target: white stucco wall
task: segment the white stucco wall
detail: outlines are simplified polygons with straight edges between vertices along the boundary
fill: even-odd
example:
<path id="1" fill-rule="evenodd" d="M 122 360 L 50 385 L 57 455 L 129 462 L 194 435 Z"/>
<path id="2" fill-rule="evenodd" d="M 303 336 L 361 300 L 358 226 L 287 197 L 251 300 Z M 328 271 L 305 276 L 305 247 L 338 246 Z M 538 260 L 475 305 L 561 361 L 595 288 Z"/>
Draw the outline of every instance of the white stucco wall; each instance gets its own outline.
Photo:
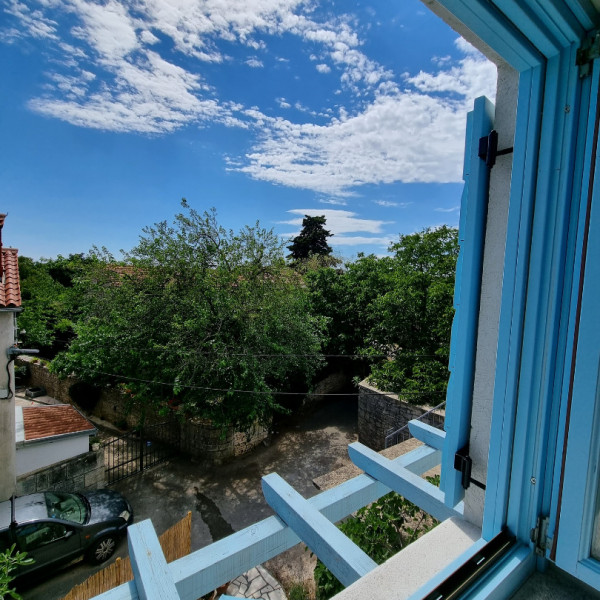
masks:
<path id="1" fill-rule="evenodd" d="M 2 457 L 2 467 L 0 471 L 0 501 L 7 499 L 15 492 L 15 439 L 14 434 L 15 428 L 14 391 L 14 373 L 13 362 L 9 365 L 11 389 L 9 392 L 9 380 L 6 367 L 8 362 L 6 351 L 14 342 L 15 312 L 8 310 L 0 310 L 0 457 Z"/>
<path id="2" fill-rule="evenodd" d="M 16 416 L 16 472 L 17 476 L 34 471 L 88 452 L 89 448 L 89 433 L 76 434 L 54 438 L 47 438 L 40 441 L 36 440 L 25 442 L 24 437 L 22 407 L 17 407 L 15 412 Z"/>

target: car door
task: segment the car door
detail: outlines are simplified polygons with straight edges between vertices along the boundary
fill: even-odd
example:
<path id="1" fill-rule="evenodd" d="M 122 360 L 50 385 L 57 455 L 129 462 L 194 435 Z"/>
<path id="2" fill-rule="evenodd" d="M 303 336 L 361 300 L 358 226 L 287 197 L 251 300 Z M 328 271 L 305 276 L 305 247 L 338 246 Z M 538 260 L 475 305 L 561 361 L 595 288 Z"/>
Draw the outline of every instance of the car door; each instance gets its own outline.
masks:
<path id="1" fill-rule="evenodd" d="M 53 564 L 66 563 L 81 554 L 81 538 L 79 528 L 61 521 L 53 520 L 44 520 L 18 526 L 15 531 L 16 539 L 19 549 L 28 553 L 28 557 L 34 558 L 35 563 L 23 569 L 25 571 L 34 571 Z"/>

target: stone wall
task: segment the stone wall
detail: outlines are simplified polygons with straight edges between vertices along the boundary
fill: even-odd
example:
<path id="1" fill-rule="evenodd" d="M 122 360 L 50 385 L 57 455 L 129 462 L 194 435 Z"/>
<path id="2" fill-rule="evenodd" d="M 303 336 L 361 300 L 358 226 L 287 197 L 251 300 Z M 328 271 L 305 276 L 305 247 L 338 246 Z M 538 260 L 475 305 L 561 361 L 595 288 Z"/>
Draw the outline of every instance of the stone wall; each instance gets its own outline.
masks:
<path id="1" fill-rule="evenodd" d="M 44 387 L 48 395 L 58 400 L 63 403 L 72 404 L 69 392 L 69 388 L 78 381 L 74 378 L 69 377 L 61 380 L 55 375 L 49 372 L 47 365 L 39 359 L 27 356 L 21 356 L 15 360 L 15 366 L 26 366 L 28 373 L 25 382 L 28 387 Z"/>
<path id="2" fill-rule="evenodd" d="M 386 436 L 390 430 L 394 431 L 408 424 L 410 420 L 420 417 L 434 407 L 426 405 L 413 405 L 399 399 L 397 394 L 383 392 L 372 386 L 365 380 L 359 384 L 358 414 L 358 438 L 360 442 L 377 451 L 384 449 Z M 443 422 L 445 414 L 444 410 L 437 410 L 421 420 L 431 425 L 438 426 Z"/>
<path id="3" fill-rule="evenodd" d="M 141 413 L 138 407 L 131 407 L 128 402 L 128 397 L 120 388 L 105 387 L 99 391 L 99 398 L 91 414 L 121 428 L 132 428 L 137 426 L 140 420 Z M 44 387 L 48 395 L 65 404 L 75 404 L 69 392 L 72 386 L 80 381 L 73 377 L 61 379 L 49 371 L 47 364 L 35 358 L 26 356 L 17 359 L 16 365 L 27 365 L 29 373 L 25 383 L 29 387 Z M 157 422 L 150 417 L 148 423 Z"/>
<path id="4" fill-rule="evenodd" d="M 234 456 L 240 456 L 250 451 L 262 443 L 268 443 L 270 439 L 270 435 L 269 428 L 256 424 L 247 432 L 235 432 L 233 438 L 233 442 Z"/>
<path id="5" fill-rule="evenodd" d="M 49 490 L 71 492 L 86 489 L 98 489 L 106 486 L 104 458 L 104 453 L 102 449 L 96 452 L 91 451 L 53 465 L 21 475 L 17 479 L 17 495 L 24 495 Z"/>
<path id="6" fill-rule="evenodd" d="M 247 432 L 236 432 L 230 429 L 224 431 L 201 419 L 191 419 L 180 423 L 179 450 L 197 459 L 213 463 L 219 463 L 250 451 L 269 437 L 269 429 L 256 425 Z M 139 406 L 132 406 L 127 395 L 122 390 L 106 387 L 100 391 L 100 395 L 91 415 L 112 424 L 120 429 L 132 429 L 140 423 L 141 413 Z M 55 375 L 49 372 L 47 365 L 31 357 L 22 357 L 17 364 L 27 364 L 29 371 L 27 385 L 31 387 L 45 386 L 48 395 L 64 403 L 75 404 L 69 393 L 70 387 L 79 381 L 71 377 L 61 380 Z M 163 422 L 166 417 L 149 414 L 145 414 L 146 425 Z"/>
<path id="7" fill-rule="evenodd" d="M 349 377 L 344 371 L 337 371 L 328 375 L 316 383 L 312 392 L 304 398 L 302 408 L 305 410 L 311 410 L 326 400 L 328 394 L 339 393 L 348 386 Z"/>

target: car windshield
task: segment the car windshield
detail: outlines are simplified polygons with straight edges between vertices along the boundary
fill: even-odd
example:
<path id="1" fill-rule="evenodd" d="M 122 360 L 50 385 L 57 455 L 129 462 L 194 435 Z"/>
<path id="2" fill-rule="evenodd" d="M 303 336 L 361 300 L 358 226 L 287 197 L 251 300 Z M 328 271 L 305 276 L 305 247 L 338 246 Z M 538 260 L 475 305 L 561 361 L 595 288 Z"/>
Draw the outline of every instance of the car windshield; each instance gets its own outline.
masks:
<path id="1" fill-rule="evenodd" d="M 85 523 L 87 519 L 87 508 L 82 498 L 75 494 L 56 492 L 45 492 L 45 499 L 49 518 L 57 518 L 81 524 Z"/>

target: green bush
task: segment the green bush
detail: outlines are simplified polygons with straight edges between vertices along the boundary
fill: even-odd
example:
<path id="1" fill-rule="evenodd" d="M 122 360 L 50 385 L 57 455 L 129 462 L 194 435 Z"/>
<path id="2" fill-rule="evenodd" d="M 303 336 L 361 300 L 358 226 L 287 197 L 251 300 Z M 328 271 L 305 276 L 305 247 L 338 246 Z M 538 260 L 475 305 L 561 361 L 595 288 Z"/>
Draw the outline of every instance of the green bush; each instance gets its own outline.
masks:
<path id="1" fill-rule="evenodd" d="M 27 553 L 15 551 L 16 547 L 14 543 L 10 548 L 0 553 L 0 599 L 11 597 L 16 600 L 20 600 L 20 595 L 10 585 L 14 579 L 16 570 L 18 566 L 25 565 L 32 563 L 33 559 L 27 557 Z"/>
<path id="2" fill-rule="evenodd" d="M 391 492 L 372 504 L 359 510 L 354 517 L 349 518 L 338 525 L 339 529 L 354 542 L 379 565 L 439 523 L 427 514 L 395 492 Z M 317 561 L 314 573 L 317 590 L 317 600 L 327 600 L 342 590 L 343 586 L 325 566 L 321 561 Z"/>
<path id="3" fill-rule="evenodd" d="M 294 583 L 289 590 L 288 595 L 289 600 L 310 600 L 310 594 L 308 590 L 304 584 L 300 582 L 301 583 Z"/>

